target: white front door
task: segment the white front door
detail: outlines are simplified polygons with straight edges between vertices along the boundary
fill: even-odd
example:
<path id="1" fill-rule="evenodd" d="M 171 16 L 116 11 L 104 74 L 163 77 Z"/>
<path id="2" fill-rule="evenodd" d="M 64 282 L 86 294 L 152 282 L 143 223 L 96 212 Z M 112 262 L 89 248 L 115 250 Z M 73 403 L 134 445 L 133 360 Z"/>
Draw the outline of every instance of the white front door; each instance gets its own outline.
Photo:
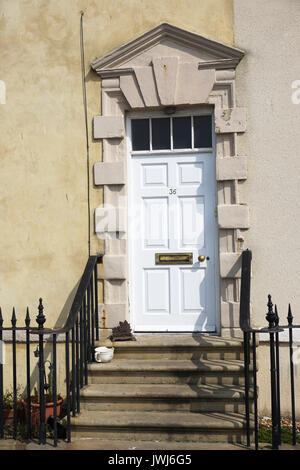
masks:
<path id="1" fill-rule="evenodd" d="M 215 165 L 213 152 L 158 153 L 154 155 L 150 152 L 145 155 L 131 153 L 130 204 L 131 221 L 130 238 L 131 293 L 130 304 L 134 331 L 188 332 L 197 331 L 216 331 L 216 220 L 215 213 L 216 201 Z"/>

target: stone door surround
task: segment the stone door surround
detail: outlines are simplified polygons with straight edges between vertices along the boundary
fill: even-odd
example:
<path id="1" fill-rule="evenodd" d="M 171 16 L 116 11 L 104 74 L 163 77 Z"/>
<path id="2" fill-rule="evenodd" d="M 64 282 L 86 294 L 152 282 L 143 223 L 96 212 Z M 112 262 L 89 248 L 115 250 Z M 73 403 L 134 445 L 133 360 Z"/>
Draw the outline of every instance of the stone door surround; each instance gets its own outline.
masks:
<path id="1" fill-rule="evenodd" d="M 222 336 L 239 336 L 239 288 L 241 271 L 240 256 L 243 238 L 243 231 L 249 229 L 249 213 L 247 204 L 239 204 L 239 181 L 247 178 L 246 156 L 237 155 L 237 134 L 246 131 L 246 110 L 235 106 L 235 69 L 244 55 L 242 51 L 168 24 L 163 23 L 142 35 L 92 63 L 91 68 L 102 78 L 102 114 L 93 118 L 93 138 L 103 140 L 103 160 L 94 165 L 94 183 L 104 187 L 104 204 L 109 208 L 101 207 L 95 210 L 95 231 L 98 236 L 105 237 L 105 254 L 99 275 L 104 281 L 104 300 L 108 328 L 117 325 L 120 320 L 129 319 L 128 280 L 128 260 L 126 199 L 127 195 L 127 147 L 125 135 L 125 112 L 141 110 L 145 111 L 162 110 L 169 106 L 189 110 L 190 106 L 208 105 L 213 106 L 216 142 L 216 172 L 218 196 L 217 212 L 219 237 L 220 295 L 220 332 Z M 109 215 L 110 207 L 115 209 L 117 235 L 104 228 L 100 222 Z"/>

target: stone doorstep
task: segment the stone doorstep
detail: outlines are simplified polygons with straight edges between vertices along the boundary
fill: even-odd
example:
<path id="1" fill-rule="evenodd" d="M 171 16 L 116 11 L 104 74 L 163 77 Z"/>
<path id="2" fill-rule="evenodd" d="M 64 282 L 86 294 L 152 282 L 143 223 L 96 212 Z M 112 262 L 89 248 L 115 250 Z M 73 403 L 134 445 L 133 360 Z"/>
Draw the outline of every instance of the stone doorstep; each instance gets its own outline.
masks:
<path id="1" fill-rule="evenodd" d="M 152 358 L 161 359 L 166 358 L 179 360 L 188 358 L 195 361 L 197 356 L 201 355 L 204 359 L 206 355 L 211 357 L 217 357 L 224 359 L 241 359 L 243 352 L 242 340 L 232 339 L 228 339 L 216 336 L 195 334 L 165 335 L 144 335 L 135 335 L 137 341 L 117 341 L 110 343 L 115 349 L 114 360 L 128 357 L 128 361 L 134 359 L 145 359 L 145 362 Z M 103 338 L 95 346 L 103 345 Z"/>
<path id="2" fill-rule="evenodd" d="M 121 388 L 113 384 L 91 384 L 81 389 L 81 396 L 87 403 L 89 399 L 100 399 L 104 398 L 113 399 L 117 398 L 122 399 L 130 398 L 134 399 L 141 398 L 153 399 L 157 398 L 166 399 L 187 399 L 240 400 L 244 399 L 244 391 L 242 387 L 235 386 L 213 385 L 202 384 L 199 386 L 195 386 L 187 384 L 130 384 L 122 384 Z"/>
<path id="3" fill-rule="evenodd" d="M 131 412 L 125 411 L 121 413 L 119 411 L 115 412 L 111 411 L 92 411 L 84 410 L 79 415 L 71 418 L 72 427 L 88 427 L 89 429 L 98 427 L 104 430 L 107 428 L 111 429 L 115 427 L 119 429 L 121 428 L 158 429 L 170 429 L 168 430 L 178 429 L 182 431 L 189 430 L 205 430 L 206 432 L 216 430 L 233 430 L 237 431 L 245 429 L 245 416 L 237 413 L 231 413 L 205 412 L 201 413 L 181 412 L 176 413 L 162 412 L 147 412 L 147 419 L 145 419 L 145 412 Z"/>
<path id="4" fill-rule="evenodd" d="M 136 341 L 122 341 L 114 342 L 113 346 L 119 349 L 128 348 L 187 348 L 191 347 L 206 348 L 238 348 L 242 349 L 243 342 L 241 340 L 208 335 L 200 334 L 171 334 L 167 335 L 163 334 L 153 334 L 143 335 L 135 334 Z"/>
<path id="5" fill-rule="evenodd" d="M 239 386 L 244 384 L 244 370 L 243 361 L 239 360 L 226 360 L 224 365 L 224 360 L 218 359 L 185 360 L 181 359 L 147 359 L 147 360 L 131 358 L 130 360 L 126 359 L 115 359 L 108 363 L 92 363 L 88 365 L 88 369 L 91 380 L 91 384 L 159 384 L 187 384 L 199 386 L 203 384 Z"/>
<path id="6" fill-rule="evenodd" d="M 88 369 L 91 373 L 98 372 L 112 372 L 121 371 L 145 372 L 158 371 L 167 373 L 170 372 L 183 372 L 185 371 L 189 373 L 193 372 L 198 373 L 198 372 L 213 373 L 217 372 L 230 373 L 244 373 L 244 363 L 240 360 L 227 360 L 225 365 L 223 359 L 203 359 L 195 361 L 193 360 L 182 360 L 160 359 L 150 359 L 146 360 L 140 359 L 114 359 L 110 362 L 106 363 L 92 363 L 88 365 Z"/>
<path id="7" fill-rule="evenodd" d="M 198 385 L 182 384 L 130 384 L 126 383 L 121 385 L 102 383 L 104 384 L 92 384 L 85 387 L 81 392 L 81 400 L 82 406 L 81 410 L 106 411 L 136 411 L 159 413 L 166 411 L 170 413 L 185 412 L 192 412 L 197 413 L 204 412 L 243 413 L 244 409 L 244 400 L 245 396 L 243 388 L 236 385 L 212 385 L 202 384 Z M 252 390 L 249 395 L 252 399 Z"/>
<path id="8" fill-rule="evenodd" d="M 133 441 L 113 439 L 107 440 L 103 439 L 84 438 L 80 439 L 72 439 L 71 443 L 60 441 L 57 447 L 53 447 L 53 443 L 50 441 L 44 447 L 34 442 L 27 444 L 25 450 L 96 450 L 130 450 L 134 451 L 143 450 L 180 450 L 184 451 L 195 450 L 193 451 L 210 450 L 212 451 L 217 450 L 248 450 L 245 446 L 240 444 L 218 443 L 179 442 L 172 442 L 159 440 L 147 441 L 141 441 L 139 440 Z M 0 450 L 2 450 L 1 443 L 0 445 Z"/>
<path id="9" fill-rule="evenodd" d="M 189 412 L 178 411 L 174 412 L 164 411 L 157 412 L 149 411 L 114 411 L 82 410 L 79 416 L 71 418 L 71 424 L 72 434 L 74 438 L 88 437 L 106 439 L 118 439 L 123 440 L 126 434 L 126 439 L 134 441 L 141 439 L 145 441 L 162 440 L 167 440 L 175 442 L 184 440 L 191 442 L 235 442 L 242 443 L 245 439 L 245 415 L 233 412 L 213 412 L 209 411 L 197 412 Z M 251 428 L 253 428 L 253 423 L 251 419 Z"/>
<path id="10" fill-rule="evenodd" d="M 82 438 L 80 439 L 72 439 L 71 444 L 64 441 L 59 441 L 57 447 L 53 447 L 53 441 L 48 440 L 46 445 L 42 446 L 35 442 L 26 443 L 10 440 L 0 440 L 0 450 L 6 450 L 10 451 L 19 450 L 28 450 L 32 451 L 37 450 L 43 451 L 56 450 L 129 450 L 135 451 L 142 450 L 181 450 L 185 451 L 192 450 L 198 451 L 205 450 L 211 451 L 220 450 L 254 450 L 252 445 L 250 449 L 242 444 L 203 442 L 172 442 L 159 440 L 147 441 L 133 441 L 113 439 L 108 440 L 88 438 Z M 295 446 L 287 444 L 282 444 L 278 450 L 300 450 L 300 443 Z M 272 450 L 270 444 L 264 443 L 259 443 L 260 450 Z"/>

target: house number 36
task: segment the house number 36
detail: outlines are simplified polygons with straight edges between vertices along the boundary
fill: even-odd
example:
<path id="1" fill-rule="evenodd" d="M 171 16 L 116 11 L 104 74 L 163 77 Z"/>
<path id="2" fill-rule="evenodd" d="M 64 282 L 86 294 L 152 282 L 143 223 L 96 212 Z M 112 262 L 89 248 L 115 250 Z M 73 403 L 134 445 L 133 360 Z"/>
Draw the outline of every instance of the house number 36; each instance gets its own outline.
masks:
<path id="1" fill-rule="evenodd" d="M 176 194 L 176 189 L 170 188 L 169 190 L 169 194 L 172 195 L 172 194 Z"/>

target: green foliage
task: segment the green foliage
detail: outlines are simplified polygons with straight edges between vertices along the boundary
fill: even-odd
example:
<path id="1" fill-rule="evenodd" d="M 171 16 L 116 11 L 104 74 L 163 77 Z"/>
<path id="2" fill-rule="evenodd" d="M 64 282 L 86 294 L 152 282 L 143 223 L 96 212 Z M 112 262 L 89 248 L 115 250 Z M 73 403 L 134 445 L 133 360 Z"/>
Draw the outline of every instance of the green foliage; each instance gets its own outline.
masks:
<path id="1" fill-rule="evenodd" d="M 259 442 L 264 443 L 272 443 L 272 429 L 268 428 L 260 428 L 258 434 Z M 292 430 L 289 428 L 283 427 L 281 430 L 281 442 L 284 444 L 291 444 L 293 443 L 292 434 Z M 296 441 L 300 443 L 300 437 L 298 433 L 296 436 Z"/>
<path id="2" fill-rule="evenodd" d="M 6 390 L 6 391 L 3 395 L 3 409 L 10 410 L 8 409 L 13 409 L 14 405 L 14 398 L 13 391 Z M 17 400 L 17 409 L 18 409 L 22 408 L 22 404 L 21 402 L 22 398 L 22 394 L 20 392 L 20 388 L 17 388 L 16 398 Z"/>
<path id="3" fill-rule="evenodd" d="M 31 403 L 34 404 L 38 404 L 39 402 L 39 395 L 36 387 L 34 387 L 34 393 L 31 397 Z"/>

